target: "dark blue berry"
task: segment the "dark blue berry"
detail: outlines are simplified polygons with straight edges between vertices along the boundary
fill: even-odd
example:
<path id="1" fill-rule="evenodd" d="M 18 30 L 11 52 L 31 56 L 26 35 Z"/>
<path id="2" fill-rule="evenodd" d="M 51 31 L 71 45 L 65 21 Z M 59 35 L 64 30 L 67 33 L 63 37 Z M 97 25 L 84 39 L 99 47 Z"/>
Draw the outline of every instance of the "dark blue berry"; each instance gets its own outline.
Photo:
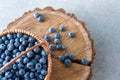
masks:
<path id="1" fill-rule="evenodd" d="M 23 36 L 26 40 L 30 37 L 28 35 L 24 34 Z"/>
<path id="2" fill-rule="evenodd" d="M 69 58 L 69 54 L 64 54 L 65 59 L 66 58 Z"/>
<path id="3" fill-rule="evenodd" d="M 27 64 L 27 68 L 32 69 L 34 66 L 35 65 L 31 62 L 30 62 L 28 63 Z"/>
<path id="4" fill-rule="evenodd" d="M 54 36 L 55 39 L 59 39 L 60 38 L 60 34 L 59 33 L 55 33 Z"/>
<path id="5" fill-rule="evenodd" d="M 27 46 L 28 42 L 28 40 L 27 42 L 26 40 L 22 42 L 22 45 Z"/>
<path id="6" fill-rule="evenodd" d="M 13 34 L 14 39 L 17 38 L 17 34 Z"/>
<path id="7" fill-rule="evenodd" d="M 22 45 L 19 46 L 19 51 L 25 51 L 25 47 Z"/>
<path id="8" fill-rule="evenodd" d="M 43 22 L 44 20 L 42 16 L 40 16 L 36 19 L 40 22 Z"/>
<path id="9" fill-rule="evenodd" d="M 10 42 L 11 43 L 13 44 L 15 41 L 14 39 L 11 39 Z"/>
<path id="10" fill-rule="evenodd" d="M 44 77 L 47 73 L 47 71 L 43 69 L 41 71 L 41 75 L 44 75 Z"/>
<path id="11" fill-rule="evenodd" d="M 19 69 L 24 68 L 24 64 L 22 63 L 18 63 L 18 67 Z"/>
<path id="12" fill-rule="evenodd" d="M 57 44 L 56 47 L 58 50 L 62 48 L 62 45 L 61 44 Z"/>
<path id="13" fill-rule="evenodd" d="M 74 54 L 69 54 L 69 58 L 72 59 L 74 58 Z"/>
<path id="14" fill-rule="evenodd" d="M 2 40 L 4 41 L 8 38 L 6 36 L 2 36 Z"/>
<path id="15" fill-rule="evenodd" d="M 55 29 L 51 27 L 50 26 L 49 31 L 50 33 L 54 33 L 55 31 Z"/>
<path id="16" fill-rule="evenodd" d="M 54 44 L 50 44 L 49 47 L 50 50 L 54 50 L 55 47 Z"/>
<path id="17" fill-rule="evenodd" d="M 83 65 L 87 65 L 88 63 L 88 59 L 87 61 L 84 57 L 82 60 L 81 58 L 81 62 Z"/>
<path id="18" fill-rule="evenodd" d="M 40 74 L 39 77 L 40 80 L 43 80 L 44 78 L 44 76 Z"/>
<path id="19" fill-rule="evenodd" d="M 66 46 L 62 45 L 62 50 L 65 50 L 66 48 Z"/>
<path id="20" fill-rule="evenodd" d="M 4 42 L 6 45 L 9 44 L 9 40 L 5 40 L 5 42 Z"/>
<path id="21" fill-rule="evenodd" d="M 46 64 L 46 59 L 47 58 L 43 57 L 38 61 L 42 64 Z"/>
<path id="22" fill-rule="evenodd" d="M 3 41 L 0 37 L 0 44 L 4 42 Z"/>
<path id="23" fill-rule="evenodd" d="M 5 59 L 5 53 L 3 53 L 2 55 L 1 53 L 1 58 L 4 59 Z"/>
<path id="24" fill-rule="evenodd" d="M 14 38 L 12 34 L 7 34 L 7 38 L 9 39 L 13 39 Z"/>
<path id="25" fill-rule="evenodd" d="M 65 58 L 64 63 L 66 66 L 71 66 L 72 63 L 70 59 L 66 59 Z"/>
<path id="26" fill-rule="evenodd" d="M 5 50 L 5 55 L 10 55 L 11 53 L 11 51 L 7 50 Z"/>
<path id="27" fill-rule="evenodd" d="M 39 55 L 35 55 L 35 59 L 38 60 L 42 57 Z"/>
<path id="28" fill-rule="evenodd" d="M 73 38 L 75 34 L 74 33 L 74 32 L 69 32 L 68 35 L 68 37 L 72 38 L 72 36 Z"/>
<path id="29" fill-rule="evenodd" d="M 33 72 L 30 73 L 30 78 L 34 78 L 34 76 L 35 76 Z"/>
<path id="30" fill-rule="evenodd" d="M 25 59 L 24 57 L 23 63 L 25 64 L 29 62 L 29 58 L 27 56 Z"/>
<path id="31" fill-rule="evenodd" d="M 19 75 L 24 75 L 25 74 L 25 70 L 24 69 L 20 69 L 19 71 Z"/>
<path id="32" fill-rule="evenodd" d="M 13 52 L 13 54 L 15 54 L 20 51 L 18 49 L 14 49 Z"/>
<path id="33" fill-rule="evenodd" d="M 29 37 L 28 41 L 31 43 L 34 43 L 35 41 L 36 40 L 32 37 Z"/>
<path id="34" fill-rule="evenodd" d="M 54 43 L 56 44 L 60 44 L 60 40 L 58 39 L 54 39 Z"/>
<path id="35" fill-rule="evenodd" d="M 14 63 L 12 66 L 13 66 L 13 69 L 17 69 L 18 68 L 17 64 Z"/>
<path id="36" fill-rule="evenodd" d="M 35 66 L 35 69 L 40 70 L 42 69 L 42 65 L 39 63 L 38 62 Z"/>
<path id="37" fill-rule="evenodd" d="M 29 43 L 28 46 L 28 47 L 32 47 L 34 44 L 33 43 Z"/>
<path id="38" fill-rule="evenodd" d="M 48 35 L 45 35 L 44 38 L 46 41 L 50 41 L 51 39 L 52 38 Z"/>
<path id="39" fill-rule="evenodd" d="M 36 53 L 40 53 L 41 51 L 42 50 L 38 47 L 34 49 L 35 54 Z"/>
<path id="40" fill-rule="evenodd" d="M 11 43 L 7 45 L 7 49 L 10 51 L 12 51 L 14 49 L 14 45 Z"/>
<path id="41" fill-rule="evenodd" d="M 41 55 L 45 57 L 46 55 L 47 57 L 47 55 L 46 51 L 42 50 Z"/>
<path id="42" fill-rule="evenodd" d="M 24 40 L 25 42 L 25 38 L 23 37 L 21 37 L 20 40 L 21 44 Z"/>
<path id="43" fill-rule="evenodd" d="M 10 61 L 11 57 L 10 56 L 6 56 L 5 59 L 6 61 Z"/>
<path id="44" fill-rule="evenodd" d="M 59 27 L 59 30 L 62 32 L 66 30 L 65 25 L 64 27 L 63 25 Z"/>
<path id="45" fill-rule="evenodd" d="M 34 52 L 32 51 L 31 51 L 27 53 L 27 57 L 32 58 L 34 56 Z"/>
<path id="46" fill-rule="evenodd" d="M 5 50 L 6 49 L 6 45 L 4 44 L 0 44 L 0 50 Z"/>
<path id="47" fill-rule="evenodd" d="M 47 70 L 47 65 L 45 63 L 43 66 L 43 69 Z"/>
<path id="48" fill-rule="evenodd" d="M 37 18 L 41 15 L 37 12 L 36 12 L 32 15 L 36 18 Z"/>
<path id="49" fill-rule="evenodd" d="M 60 56 L 57 58 L 61 61 L 64 61 L 65 57 L 64 59 L 64 56 Z"/>
<path id="50" fill-rule="evenodd" d="M 21 33 L 17 33 L 17 37 L 20 38 L 24 35 Z"/>
<path id="51" fill-rule="evenodd" d="M 16 38 L 15 41 L 18 42 L 20 41 L 20 38 Z"/>
<path id="52" fill-rule="evenodd" d="M 30 79 L 30 73 L 28 72 L 26 72 L 24 76 L 24 77 L 28 79 L 29 77 Z"/>
<path id="53" fill-rule="evenodd" d="M 7 78 L 11 78 L 12 77 L 12 73 L 9 71 L 5 73 L 5 77 Z"/>

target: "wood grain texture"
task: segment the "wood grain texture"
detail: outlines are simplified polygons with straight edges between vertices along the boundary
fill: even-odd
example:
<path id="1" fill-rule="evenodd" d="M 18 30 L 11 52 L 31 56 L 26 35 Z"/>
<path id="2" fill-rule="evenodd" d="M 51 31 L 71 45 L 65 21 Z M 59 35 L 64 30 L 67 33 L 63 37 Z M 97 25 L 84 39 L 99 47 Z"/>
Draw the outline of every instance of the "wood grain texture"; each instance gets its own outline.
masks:
<path id="1" fill-rule="evenodd" d="M 90 80 L 91 74 L 91 70 L 90 66 L 86 66 L 74 63 L 73 63 L 71 67 L 69 68 L 64 67 L 55 57 L 57 57 L 60 55 L 67 53 L 74 53 L 75 55 L 75 59 L 80 59 L 85 58 L 91 63 L 93 62 L 94 56 L 95 51 L 93 47 L 93 41 L 90 37 L 90 32 L 86 29 L 85 25 L 86 24 L 82 21 L 77 20 L 77 19 L 74 14 L 66 13 L 65 12 L 63 9 L 59 9 L 55 10 L 51 7 L 47 7 L 43 9 L 37 8 L 35 10 L 26 12 L 23 16 L 13 22 L 12 22 L 8 25 L 7 29 L 21 29 L 32 32 L 32 33 L 36 34 L 41 37 L 42 35 L 42 38 L 45 34 L 49 34 L 52 38 L 53 36 L 53 34 L 49 33 L 48 29 L 50 28 L 48 27 L 53 27 L 57 30 L 55 31 L 61 34 L 61 40 L 62 44 L 67 46 L 67 49 L 63 51 L 59 50 L 55 50 L 54 53 L 55 54 L 53 57 L 53 70 L 51 76 L 51 80 Z M 35 12 L 39 12 L 44 18 L 44 22 L 41 23 L 36 20 L 33 16 L 34 11 Z M 75 37 L 73 38 L 68 38 L 67 34 L 68 34 L 69 31 L 71 31 L 75 32 Z M 66 29 L 68 29 L 64 32 L 60 32 L 59 30 L 59 26 L 60 26 L 62 25 L 66 26 Z M 53 43 L 52 41 L 49 43 Z"/>

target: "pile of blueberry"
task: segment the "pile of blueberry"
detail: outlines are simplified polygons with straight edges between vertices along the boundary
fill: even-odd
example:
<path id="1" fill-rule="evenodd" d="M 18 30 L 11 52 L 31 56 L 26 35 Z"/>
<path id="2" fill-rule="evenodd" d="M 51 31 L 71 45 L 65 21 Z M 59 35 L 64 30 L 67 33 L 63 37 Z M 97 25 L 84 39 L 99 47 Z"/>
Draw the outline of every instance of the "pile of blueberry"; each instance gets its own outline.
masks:
<path id="1" fill-rule="evenodd" d="M 48 69 L 47 63 L 48 65 L 47 58 L 47 54 L 42 47 L 38 47 L 33 50 L 29 52 L 25 55 L 20 58 L 15 62 L 9 66 L 4 70 L 1 72 L 0 73 L 0 80 L 44 80 L 44 79 L 47 74 L 47 67 Z M 0 38 L 0 69 L 3 66 L 12 59 L 14 58 L 27 49 L 28 49 L 36 44 L 38 44 L 38 41 L 34 38 L 25 34 L 20 33 L 17 33 L 13 34 L 8 34 L 1 37 Z"/>
<path id="2" fill-rule="evenodd" d="M 67 67 L 71 66 L 72 62 L 71 60 L 74 58 L 74 54 L 70 53 L 72 54 L 65 54 L 58 57 L 58 58 L 61 62 L 65 64 L 66 67 L 67 65 Z"/>

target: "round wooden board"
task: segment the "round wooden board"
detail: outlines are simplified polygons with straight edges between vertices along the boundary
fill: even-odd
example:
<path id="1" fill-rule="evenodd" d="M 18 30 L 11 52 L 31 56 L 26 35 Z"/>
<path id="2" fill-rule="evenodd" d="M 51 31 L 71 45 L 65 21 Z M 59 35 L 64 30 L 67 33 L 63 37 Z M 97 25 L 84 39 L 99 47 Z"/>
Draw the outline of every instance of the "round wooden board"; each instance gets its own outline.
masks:
<path id="1" fill-rule="evenodd" d="M 51 76 L 51 80 L 90 80 L 91 76 L 91 69 L 90 65 L 88 66 L 83 65 L 76 63 L 72 63 L 72 66 L 68 67 L 70 68 L 66 68 L 59 60 L 55 58 L 58 57 L 60 55 L 67 53 L 74 53 L 75 57 L 74 59 L 76 59 L 80 60 L 84 58 L 86 58 L 90 63 L 91 64 L 93 60 L 94 54 L 93 41 L 90 37 L 90 35 L 89 31 L 85 28 L 85 24 L 81 21 L 77 20 L 77 18 L 73 15 L 75 14 L 65 13 L 66 12 L 62 9 L 59 9 L 55 10 L 51 7 L 47 7 L 43 9 L 37 8 L 35 10 L 27 12 L 21 17 L 13 22 L 12 22 L 8 25 L 7 29 L 21 29 L 32 32 L 33 33 L 39 36 L 43 36 L 46 34 L 50 35 L 52 38 L 53 39 L 53 33 L 49 33 L 48 29 L 50 28 L 48 27 L 53 27 L 56 29 L 56 33 L 60 33 L 61 37 L 61 43 L 67 47 L 67 49 L 65 50 L 56 50 L 54 51 L 54 55 L 52 58 L 53 68 Z M 39 12 L 44 18 L 44 22 L 38 22 L 36 18 L 33 17 L 34 12 Z M 67 33 L 68 35 L 68 31 L 69 32 L 72 31 L 75 33 L 75 37 L 73 38 L 68 38 Z M 65 32 L 60 32 L 59 30 L 59 26 L 60 26 L 62 25 L 66 26 L 66 30 L 67 29 Z M 53 43 L 53 40 L 49 43 Z"/>

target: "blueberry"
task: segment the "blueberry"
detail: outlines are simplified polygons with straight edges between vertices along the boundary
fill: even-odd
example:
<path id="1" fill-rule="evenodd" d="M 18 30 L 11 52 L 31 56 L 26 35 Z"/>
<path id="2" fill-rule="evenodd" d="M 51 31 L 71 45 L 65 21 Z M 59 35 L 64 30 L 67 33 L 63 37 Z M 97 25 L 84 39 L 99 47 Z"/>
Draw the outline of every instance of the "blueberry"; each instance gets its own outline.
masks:
<path id="1" fill-rule="evenodd" d="M 17 38 L 17 34 L 13 34 L 14 39 Z"/>
<path id="2" fill-rule="evenodd" d="M 9 44 L 9 40 L 5 40 L 5 42 L 4 42 L 6 45 Z"/>
<path id="3" fill-rule="evenodd" d="M 29 70 L 32 72 L 36 72 L 36 69 L 34 68 Z"/>
<path id="4" fill-rule="evenodd" d="M 46 64 L 46 58 L 43 57 L 38 61 L 42 64 Z"/>
<path id="5" fill-rule="evenodd" d="M 19 46 L 19 51 L 25 51 L 25 47 L 22 45 Z"/>
<path id="6" fill-rule="evenodd" d="M 11 78 L 12 77 L 12 73 L 9 71 L 5 73 L 5 77 L 7 78 Z"/>
<path id="7" fill-rule="evenodd" d="M 11 38 L 10 43 L 14 43 L 15 41 L 16 40 L 12 39 Z"/>
<path id="8" fill-rule="evenodd" d="M 42 65 L 39 63 L 38 62 L 35 66 L 35 69 L 40 70 L 42 69 Z"/>
<path id="9" fill-rule="evenodd" d="M 4 42 L 3 41 L 0 37 L 0 44 Z"/>
<path id="10" fill-rule="evenodd" d="M 56 44 L 60 44 L 60 40 L 58 39 L 54 39 L 54 43 Z"/>
<path id="11" fill-rule="evenodd" d="M 38 44 L 37 40 L 34 44 L 36 44 L 34 45 Z"/>
<path id="12" fill-rule="evenodd" d="M 4 41 L 8 38 L 6 36 L 2 36 L 2 40 Z"/>
<path id="13" fill-rule="evenodd" d="M 0 64 L 4 61 L 2 60 L 4 59 L 0 58 Z"/>
<path id="14" fill-rule="evenodd" d="M 48 35 L 45 35 L 44 38 L 46 41 L 50 41 L 51 39 L 52 38 Z"/>
<path id="15" fill-rule="evenodd" d="M 22 53 L 18 52 L 17 51 L 16 56 L 17 56 Z M 20 59 L 20 58 L 19 57 L 19 59 Z"/>
<path id="16" fill-rule="evenodd" d="M 24 68 L 24 67 L 23 63 L 19 63 L 17 64 L 19 69 Z"/>
<path id="17" fill-rule="evenodd" d="M 28 40 L 27 42 L 26 40 L 22 42 L 22 45 L 27 46 L 28 42 Z"/>
<path id="18" fill-rule="evenodd" d="M 16 38 L 15 41 L 18 42 L 20 41 L 20 38 Z"/>
<path id="19" fill-rule="evenodd" d="M 30 37 L 28 35 L 24 34 L 23 36 L 26 40 Z"/>
<path id="20" fill-rule="evenodd" d="M 46 55 L 47 57 L 47 55 L 46 51 L 42 50 L 41 55 L 45 57 Z"/>
<path id="21" fill-rule="evenodd" d="M 27 68 L 32 69 L 34 66 L 35 65 L 31 62 L 30 62 L 28 63 L 27 64 Z"/>
<path id="22" fill-rule="evenodd" d="M 47 65 L 45 63 L 43 66 L 43 69 L 47 70 Z"/>
<path id="23" fill-rule="evenodd" d="M 2 54 L 2 50 L 0 50 L 0 56 Z"/>
<path id="24" fill-rule="evenodd" d="M 33 72 L 30 73 L 30 78 L 34 78 L 34 76 L 35 76 Z"/>
<path id="25" fill-rule="evenodd" d="M 49 47 L 50 50 L 54 50 L 55 47 L 54 44 L 50 44 Z"/>
<path id="26" fill-rule="evenodd" d="M 14 49 L 14 45 L 11 43 L 7 45 L 7 49 L 10 51 L 12 51 Z"/>
<path id="27" fill-rule="evenodd" d="M 33 51 L 31 51 L 27 53 L 27 57 L 31 58 L 31 57 L 35 56 L 34 55 Z"/>
<path id="28" fill-rule="evenodd" d="M 17 76 L 19 76 L 19 71 L 16 71 L 15 74 Z"/>
<path id="29" fill-rule="evenodd" d="M 68 35 L 68 37 L 72 38 L 72 36 L 73 38 L 75 34 L 74 33 L 74 32 L 69 32 Z"/>
<path id="30" fill-rule="evenodd" d="M 5 59 L 5 54 L 3 54 L 5 53 L 1 54 L 1 58 L 4 59 Z"/>
<path id="31" fill-rule="evenodd" d="M 42 50 L 38 47 L 34 49 L 35 54 L 36 53 L 40 53 L 41 51 Z"/>
<path id="32" fill-rule="evenodd" d="M 60 56 L 57 58 L 61 61 L 64 61 L 65 57 L 64 59 L 64 56 Z"/>
<path id="33" fill-rule="evenodd" d="M 8 80 L 6 79 L 8 78 L 4 77 L 0 80 Z"/>
<path id="34" fill-rule="evenodd" d="M 10 55 L 11 53 L 11 51 L 7 50 L 5 50 L 5 55 Z"/>
<path id="35" fill-rule="evenodd" d="M 66 46 L 62 45 L 62 50 L 65 50 L 66 48 Z"/>
<path id="36" fill-rule="evenodd" d="M 13 63 L 15 64 L 12 65 L 13 69 L 17 69 L 18 65 L 17 67 L 17 64 Z"/>
<path id="37" fill-rule="evenodd" d="M 35 42 L 35 39 L 33 37 L 29 37 L 28 41 L 31 43 Z"/>
<path id="38" fill-rule="evenodd" d="M 35 59 L 38 60 L 42 57 L 39 55 L 35 55 Z"/>
<path id="39" fill-rule="evenodd" d="M 60 38 L 60 34 L 59 33 L 55 33 L 54 36 L 55 39 L 59 39 Z"/>
<path id="40" fill-rule="evenodd" d="M 72 63 L 70 59 L 66 59 L 65 58 L 64 63 L 66 66 L 70 66 Z"/>
<path id="41" fill-rule="evenodd" d="M 13 35 L 11 34 L 7 34 L 7 38 L 9 39 L 13 39 Z"/>
<path id="42" fill-rule="evenodd" d="M 20 79 L 16 77 L 15 80 L 20 80 Z"/>
<path id="43" fill-rule="evenodd" d="M 37 18 L 41 15 L 37 12 L 36 12 L 32 15 L 36 18 Z"/>
<path id="44" fill-rule="evenodd" d="M 40 22 L 43 22 L 44 20 L 42 16 L 40 16 L 36 19 Z"/>
<path id="45" fill-rule="evenodd" d="M 10 56 L 6 56 L 5 59 L 6 61 L 10 61 L 11 57 Z"/>
<path id="46" fill-rule="evenodd" d="M 24 76 L 24 78 L 28 78 L 26 79 L 30 78 L 30 73 L 28 72 L 26 72 Z"/>
<path id="47" fill-rule="evenodd" d="M 49 31 L 50 33 L 54 33 L 55 31 L 55 29 L 51 27 L 50 26 Z"/>
<path id="48" fill-rule="evenodd" d="M 39 77 L 40 80 L 43 80 L 44 78 L 44 76 L 40 74 Z"/>
<path id="49" fill-rule="evenodd" d="M 27 56 L 25 59 L 24 57 L 23 63 L 25 64 L 29 62 L 29 58 Z"/>
<path id="50" fill-rule="evenodd" d="M 24 35 L 21 33 L 17 33 L 17 37 L 20 38 Z"/>
<path id="51" fill-rule="evenodd" d="M 43 69 L 41 70 L 41 74 L 45 76 L 47 73 L 47 71 Z"/>
<path id="52" fill-rule="evenodd" d="M 20 40 L 21 44 L 24 40 L 25 42 L 25 38 L 23 37 L 21 37 Z"/>
<path id="53" fill-rule="evenodd" d="M 24 75 L 25 74 L 25 70 L 24 69 L 20 69 L 19 71 L 19 75 Z"/>
<path id="54" fill-rule="evenodd" d="M 62 32 L 66 30 L 65 25 L 64 27 L 63 25 L 59 27 L 59 30 Z"/>
<path id="55" fill-rule="evenodd" d="M 74 58 L 74 54 L 69 54 L 69 58 L 72 59 Z"/>
<path id="56" fill-rule="evenodd" d="M 69 54 L 64 54 L 65 59 L 66 58 L 69 58 Z"/>
<path id="57" fill-rule="evenodd" d="M 58 50 L 62 48 L 62 45 L 61 44 L 57 44 L 56 47 Z"/>
<path id="58" fill-rule="evenodd" d="M 29 43 L 28 46 L 31 47 L 35 45 L 33 43 Z"/>
<path id="59" fill-rule="evenodd" d="M 83 65 L 87 65 L 88 63 L 88 62 L 84 57 L 82 60 L 81 58 L 81 62 Z"/>
<path id="60" fill-rule="evenodd" d="M 20 51 L 18 49 L 14 49 L 13 52 L 13 54 L 15 54 Z"/>
<path id="61" fill-rule="evenodd" d="M 23 62 L 23 58 L 20 58 L 15 61 L 18 63 L 22 63 Z M 19 51 L 19 53 L 20 53 L 20 52 Z"/>
<path id="62" fill-rule="evenodd" d="M 0 50 L 5 50 L 6 49 L 6 45 L 4 44 L 0 44 Z"/>

